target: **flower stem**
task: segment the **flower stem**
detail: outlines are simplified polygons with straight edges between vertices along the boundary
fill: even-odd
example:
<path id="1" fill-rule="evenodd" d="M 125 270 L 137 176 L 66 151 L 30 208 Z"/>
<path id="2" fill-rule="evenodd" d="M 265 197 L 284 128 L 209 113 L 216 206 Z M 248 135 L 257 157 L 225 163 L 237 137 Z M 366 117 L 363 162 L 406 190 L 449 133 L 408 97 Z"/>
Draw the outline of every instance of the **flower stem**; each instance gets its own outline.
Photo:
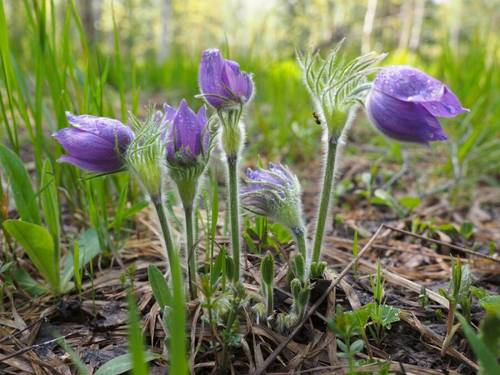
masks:
<path id="1" fill-rule="evenodd" d="M 332 192 L 335 192 L 336 182 L 336 177 L 343 153 L 347 140 L 347 135 L 354 121 L 358 106 L 356 105 L 350 109 L 344 126 L 338 139 L 334 134 L 328 134 L 327 151 L 326 162 L 323 174 L 323 182 L 315 234 L 314 239 L 312 261 L 317 263 L 320 258 L 323 238 Z M 328 126 L 327 125 L 324 132 L 328 132 Z"/>
<path id="2" fill-rule="evenodd" d="M 153 201 L 159 220 L 163 235 L 165 243 L 171 274 L 173 270 L 174 264 L 178 259 L 174 253 L 174 247 L 171 234 L 170 229 L 166 215 L 161 201 L 161 197 L 156 199 L 153 199 Z"/>
<path id="3" fill-rule="evenodd" d="M 169 350 L 172 355 L 171 367 L 172 373 L 187 374 L 186 349 L 186 340 L 185 329 L 186 319 L 184 285 L 180 260 L 175 251 L 169 226 L 162 202 L 161 195 L 158 195 L 153 201 L 159 220 L 163 235 L 167 252 L 171 277 L 172 293 L 172 303 L 171 322 L 170 326 L 171 336 L 174 340 L 175 344 L 170 346 Z"/>
<path id="4" fill-rule="evenodd" d="M 240 235 L 239 212 L 238 179 L 237 171 L 238 165 L 238 157 L 236 153 L 235 155 L 228 155 L 227 158 L 229 193 L 229 203 L 231 235 L 231 247 L 234 266 L 233 279 L 235 282 L 239 281 L 240 273 Z"/>
<path id="5" fill-rule="evenodd" d="M 292 229 L 293 234 L 294 234 L 297 246 L 299 252 L 303 257 L 305 261 L 306 261 L 310 260 L 308 258 L 306 242 L 305 237 L 305 230 L 302 228 L 296 227 Z"/>
<path id="6" fill-rule="evenodd" d="M 324 170 L 323 183 L 317 220 L 315 235 L 314 239 L 312 261 L 317 262 L 319 261 L 323 238 L 331 195 L 333 187 L 335 157 L 337 145 L 337 139 L 333 136 L 328 138 L 327 150 L 327 154 L 325 168 Z"/>
<path id="7" fill-rule="evenodd" d="M 189 286 L 191 299 L 197 298 L 196 274 L 197 274 L 196 263 L 196 251 L 194 244 L 193 221 L 193 211 L 192 206 L 184 206 L 185 220 L 186 245 L 187 247 L 188 270 Z"/>

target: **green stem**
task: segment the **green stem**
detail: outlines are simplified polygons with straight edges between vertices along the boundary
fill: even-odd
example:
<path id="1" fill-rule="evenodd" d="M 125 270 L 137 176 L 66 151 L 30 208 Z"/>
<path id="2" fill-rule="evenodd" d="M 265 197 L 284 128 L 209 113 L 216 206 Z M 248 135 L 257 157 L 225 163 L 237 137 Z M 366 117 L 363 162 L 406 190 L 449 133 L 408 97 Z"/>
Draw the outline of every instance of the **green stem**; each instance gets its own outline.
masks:
<path id="1" fill-rule="evenodd" d="M 331 196 L 335 190 L 336 182 L 335 178 L 339 167 L 345 145 L 347 141 L 347 135 L 353 124 L 358 107 L 356 104 L 349 111 L 346 121 L 339 138 L 332 134 L 328 134 L 327 151 L 326 161 L 323 178 L 323 182 L 318 215 L 317 216 L 316 232 L 314 238 L 312 262 L 318 262 L 321 254 L 322 244 Z M 328 127 L 325 123 L 325 132 L 328 132 Z"/>
<path id="2" fill-rule="evenodd" d="M 337 146 L 337 139 L 333 136 L 328 138 L 326 163 L 324 171 L 323 182 L 318 215 L 314 240 L 313 249 L 312 261 L 317 262 L 319 261 L 323 238 L 331 195 L 333 188 L 335 157 Z"/>
<path id="3" fill-rule="evenodd" d="M 184 285 L 180 260 L 175 251 L 169 226 L 162 202 L 161 195 L 152 199 L 160 222 L 168 257 L 171 276 L 172 294 L 173 299 L 172 304 L 172 313 L 170 323 L 171 337 L 175 338 L 174 343 L 170 345 L 169 349 L 171 354 L 171 365 L 170 369 L 172 373 L 181 374 L 187 374 L 188 372 L 186 357 L 186 347 L 187 343 L 185 331 L 186 317 L 185 318 L 186 311 L 184 289 Z"/>
<path id="4" fill-rule="evenodd" d="M 229 201 L 231 236 L 231 247 L 234 266 L 233 279 L 235 282 L 239 281 L 240 275 L 240 234 L 239 213 L 238 180 L 237 167 L 238 169 L 238 157 L 236 153 L 235 155 L 227 155 L 228 178 L 229 188 Z"/>
<path id="5" fill-rule="evenodd" d="M 166 215 L 160 197 L 153 200 L 154 205 L 158 216 L 163 235 L 165 243 L 168 258 L 169 262 L 169 266 L 171 274 L 172 274 L 174 264 L 177 259 L 174 253 L 174 247 L 171 234 L 170 229 Z"/>
<path id="6" fill-rule="evenodd" d="M 292 231 L 295 237 L 297 246 L 299 252 L 303 257 L 306 262 L 308 262 L 307 252 L 307 248 L 305 236 L 305 229 L 296 227 L 292 229 Z"/>
<path id="7" fill-rule="evenodd" d="M 192 206 L 184 206 L 185 218 L 185 223 L 186 241 L 188 262 L 188 270 L 189 286 L 191 299 L 197 299 L 196 273 L 197 275 L 196 262 L 196 253 L 194 244 L 193 227 L 193 213 Z"/>
<path id="8" fill-rule="evenodd" d="M 266 290 L 267 298 L 267 317 L 270 317 L 273 313 L 273 288 L 272 284 L 270 285 L 266 285 L 267 292 Z"/>

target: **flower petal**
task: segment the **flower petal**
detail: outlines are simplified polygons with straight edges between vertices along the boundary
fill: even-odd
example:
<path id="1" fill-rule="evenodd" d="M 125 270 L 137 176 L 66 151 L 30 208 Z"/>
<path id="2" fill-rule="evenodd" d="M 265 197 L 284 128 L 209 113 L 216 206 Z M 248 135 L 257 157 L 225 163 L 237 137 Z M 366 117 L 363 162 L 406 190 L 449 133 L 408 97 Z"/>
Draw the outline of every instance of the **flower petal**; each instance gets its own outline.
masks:
<path id="1" fill-rule="evenodd" d="M 447 118 L 454 117 L 465 112 L 469 112 L 469 109 L 463 108 L 459 100 L 453 92 L 449 88 L 445 86 L 444 90 L 444 94 L 439 101 L 435 101 L 425 102 L 421 104 L 433 115 L 439 117 L 443 117 Z"/>
<path id="2" fill-rule="evenodd" d="M 83 115 L 75 116 L 68 112 L 66 114 L 69 123 L 76 128 L 95 135 L 113 144 L 117 145 L 120 150 L 124 151 L 134 137 L 134 133 L 130 128 L 119 121 L 114 119 L 89 115 Z"/>
<path id="3" fill-rule="evenodd" d="M 391 66 L 393 67 L 383 68 L 377 76 L 374 82 L 374 88 L 394 98 L 408 102 L 421 102 L 440 101 L 444 93 L 445 85 L 440 81 L 417 69 L 406 66 Z"/>
<path id="4" fill-rule="evenodd" d="M 437 119 L 420 104 L 416 103 L 402 101 L 377 90 L 372 90 L 368 96 L 366 106 L 368 115 L 372 123 L 385 135 L 389 137 L 400 141 L 407 142 L 426 144 L 431 141 L 446 140 L 447 138 Z"/>
<path id="5" fill-rule="evenodd" d="M 87 131 L 76 128 L 64 128 L 54 134 L 54 136 L 65 150 L 70 155 L 79 159 L 90 161 L 98 161 L 103 159 L 112 158 L 117 156 L 117 151 L 114 144 L 106 139 Z"/>
<path id="6" fill-rule="evenodd" d="M 114 158 L 98 161 L 91 161 L 79 159 L 71 156 L 61 156 L 58 160 L 58 162 L 63 163 L 68 163 L 85 170 L 96 173 L 100 173 L 113 172 L 118 170 L 122 168 L 123 164 L 119 158 Z"/>
<path id="7" fill-rule="evenodd" d="M 203 52 L 199 68 L 198 81 L 201 93 L 205 96 L 205 100 L 211 105 L 216 108 L 220 108 L 224 103 L 224 99 L 227 95 L 227 91 L 223 85 L 222 79 L 222 72 L 225 66 L 225 62 L 219 50 L 215 49 L 208 49 Z"/>

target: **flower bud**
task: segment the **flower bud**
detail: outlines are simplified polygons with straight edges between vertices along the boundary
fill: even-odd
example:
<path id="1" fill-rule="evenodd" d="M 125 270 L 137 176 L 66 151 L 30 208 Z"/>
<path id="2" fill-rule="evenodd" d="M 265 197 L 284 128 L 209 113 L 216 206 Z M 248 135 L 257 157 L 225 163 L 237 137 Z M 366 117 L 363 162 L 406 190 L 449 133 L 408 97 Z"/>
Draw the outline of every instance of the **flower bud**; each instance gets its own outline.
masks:
<path id="1" fill-rule="evenodd" d="M 284 225 L 292 232 L 297 228 L 303 228 L 302 207 L 300 198 L 301 194 L 300 184 L 296 176 L 290 172 L 288 168 L 280 164 L 277 165 L 270 163 L 268 169 L 248 169 L 246 173 L 245 185 L 241 190 L 242 203 L 245 208 L 252 212 L 269 217 Z"/>
<path id="2" fill-rule="evenodd" d="M 275 269 L 274 259 L 271 253 L 267 252 L 266 256 L 264 256 L 261 262 L 260 269 L 262 277 L 262 282 L 268 286 L 272 286 L 273 285 L 274 277 L 274 267 Z"/>
<path id="3" fill-rule="evenodd" d="M 446 140 L 447 138 L 437 118 L 442 117 L 454 117 L 469 110 L 463 108 L 458 98 L 447 86 L 438 80 L 414 68 L 405 66 L 392 66 L 381 70 L 375 80 L 366 100 L 366 110 L 371 123 L 386 136 L 398 141 L 426 144 L 432 141 Z"/>

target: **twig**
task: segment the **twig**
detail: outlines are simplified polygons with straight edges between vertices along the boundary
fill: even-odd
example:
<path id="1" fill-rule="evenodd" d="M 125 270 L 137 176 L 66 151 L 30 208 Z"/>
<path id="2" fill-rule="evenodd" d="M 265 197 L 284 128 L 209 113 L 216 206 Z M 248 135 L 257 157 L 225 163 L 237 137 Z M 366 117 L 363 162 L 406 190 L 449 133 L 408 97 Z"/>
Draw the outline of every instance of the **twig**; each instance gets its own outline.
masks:
<path id="1" fill-rule="evenodd" d="M 442 241 L 430 238 L 417 234 L 401 229 L 386 225 L 386 227 L 392 230 L 411 236 L 438 244 L 461 252 L 479 257 L 491 260 L 496 262 L 500 262 L 500 259 L 487 255 L 479 253 L 469 249 Z"/>
<path id="2" fill-rule="evenodd" d="M 386 226 L 385 224 L 381 224 L 375 233 L 358 254 L 343 270 L 338 276 L 330 285 L 316 302 L 313 304 L 304 317 L 287 338 L 283 341 L 278 346 L 265 360 L 262 365 L 257 368 L 253 375 L 261 375 L 267 368 L 286 347 L 302 328 L 303 324 L 308 321 L 318 308 L 340 281 L 371 246 Z"/>
<path id="3" fill-rule="evenodd" d="M 25 353 L 39 348 L 56 342 L 61 339 L 65 339 L 72 336 L 76 335 L 80 333 L 79 331 L 75 332 L 72 332 L 66 335 L 60 336 L 56 338 L 37 344 L 27 347 L 21 349 L 17 351 L 2 357 L 0 357 L 0 363 L 4 362 L 9 359 L 23 354 Z"/>

